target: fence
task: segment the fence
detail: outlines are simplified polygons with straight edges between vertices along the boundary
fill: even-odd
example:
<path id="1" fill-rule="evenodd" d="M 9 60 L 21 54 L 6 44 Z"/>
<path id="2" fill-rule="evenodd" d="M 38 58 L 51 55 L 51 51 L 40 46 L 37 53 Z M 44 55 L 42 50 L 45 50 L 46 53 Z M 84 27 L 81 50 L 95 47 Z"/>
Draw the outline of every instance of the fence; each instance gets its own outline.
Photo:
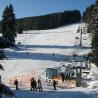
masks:
<path id="1" fill-rule="evenodd" d="M 38 76 L 37 78 L 33 73 L 33 75 L 31 74 L 27 74 L 29 75 L 25 75 L 15 76 L 9 79 L 7 83 L 10 87 L 13 87 L 14 85 L 14 81 L 17 79 L 19 83 L 19 87 L 30 87 L 30 82 L 32 77 L 33 77 L 37 80 L 42 77 Z"/>

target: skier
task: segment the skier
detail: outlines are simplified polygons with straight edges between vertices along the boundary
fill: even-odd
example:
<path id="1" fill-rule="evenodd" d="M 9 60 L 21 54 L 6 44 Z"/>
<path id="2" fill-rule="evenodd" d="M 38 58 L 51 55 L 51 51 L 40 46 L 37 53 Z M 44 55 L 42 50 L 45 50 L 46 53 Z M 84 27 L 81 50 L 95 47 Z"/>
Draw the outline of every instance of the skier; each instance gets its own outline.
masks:
<path id="1" fill-rule="evenodd" d="M 37 83 L 35 79 L 34 82 L 34 90 L 37 91 Z"/>
<path id="2" fill-rule="evenodd" d="M 55 80 L 53 80 L 53 85 L 55 91 L 56 89 L 56 84 L 57 84 Z"/>
<path id="3" fill-rule="evenodd" d="M 37 89 L 37 84 L 35 79 L 33 77 L 31 80 L 31 92 L 33 88 L 33 91 L 36 91 Z"/>
<path id="4" fill-rule="evenodd" d="M 42 83 L 40 79 L 38 81 L 38 87 L 39 91 L 42 91 Z"/>
<path id="5" fill-rule="evenodd" d="M 53 55 L 54 57 L 54 52 Z"/>
<path id="6" fill-rule="evenodd" d="M 34 78 L 32 78 L 31 81 L 31 92 L 33 87 L 33 92 L 34 90 Z"/>
<path id="7" fill-rule="evenodd" d="M 14 82 L 15 87 L 16 85 L 16 90 L 18 90 L 18 81 L 17 78 Z"/>

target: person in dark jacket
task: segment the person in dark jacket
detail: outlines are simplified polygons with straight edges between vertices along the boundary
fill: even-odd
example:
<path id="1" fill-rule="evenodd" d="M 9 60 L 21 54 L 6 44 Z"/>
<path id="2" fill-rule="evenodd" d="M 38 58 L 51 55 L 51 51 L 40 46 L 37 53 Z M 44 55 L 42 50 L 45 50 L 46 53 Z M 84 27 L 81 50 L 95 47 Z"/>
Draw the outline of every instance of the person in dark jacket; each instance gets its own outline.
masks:
<path id="1" fill-rule="evenodd" d="M 15 87 L 16 85 L 16 90 L 18 90 L 18 81 L 17 78 L 14 82 Z"/>
<path id="2" fill-rule="evenodd" d="M 31 80 L 31 92 L 33 88 L 33 91 L 37 90 L 37 84 L 35 79 L 33 77 Z"/>
<path id="3" fill-rule="evenodd" d="M 33 78 L 30 80 L 31 84 L 31 90 L 32 92 L 32 88 L 34 92 L 34 78 Z"/>
<path id="4" fill-rule="evenodd" d="M 65 77 L 64 73 L 61 73 L 62 82 L 64 82 L 65 78 Z"/>
<path id="5" fill-rule="evenodd" d="M 37 91 L 37 83 L 35 79 L 34 82 L 34 90 Z"/>
<path id="6" fill-rule="evenodd" d="M 57 84 L 55 80 L 53 80 L 53 85 L 55 91 L 56 89 L 56 84 Z"/>
<path id="7" fill-rule="evenodd" d="M 42 83 L 40 79 L 38 79 L 38 87 L 39 91 L 42 91 Z"/>

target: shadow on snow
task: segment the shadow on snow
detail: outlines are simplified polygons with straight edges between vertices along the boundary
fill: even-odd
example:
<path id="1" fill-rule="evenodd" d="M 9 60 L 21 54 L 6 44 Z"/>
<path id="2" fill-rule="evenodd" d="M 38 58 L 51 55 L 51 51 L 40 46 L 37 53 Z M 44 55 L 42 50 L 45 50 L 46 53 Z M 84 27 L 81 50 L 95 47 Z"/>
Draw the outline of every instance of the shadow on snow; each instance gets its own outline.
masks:
<path id="1" fill-rule="evenodd" d="M 61 49 L 81 49 L 79 48 L 84 49 L 91 49 L 91 47 L 80 47 L 79 45 L 69 46 L 64 46 L 52 45 L 19 45 L 17 46 L 21 49 L 25 49 L 23 50 L 31 48 L 33 49 L 36 48 L 53 48 L 56 49 L 54 48 Z"/>
<path id="2" fill-rule="evenodd" d="M 18 91 L 14 91 L 17 97 L 18 98 L 98 98 L 98 92 L 94 91 L 87 93 L 85 91 L 85 93 L 81 91 L 49 91 L 35 92 L 30 91 L 26 90 L 20 90 Z"/>

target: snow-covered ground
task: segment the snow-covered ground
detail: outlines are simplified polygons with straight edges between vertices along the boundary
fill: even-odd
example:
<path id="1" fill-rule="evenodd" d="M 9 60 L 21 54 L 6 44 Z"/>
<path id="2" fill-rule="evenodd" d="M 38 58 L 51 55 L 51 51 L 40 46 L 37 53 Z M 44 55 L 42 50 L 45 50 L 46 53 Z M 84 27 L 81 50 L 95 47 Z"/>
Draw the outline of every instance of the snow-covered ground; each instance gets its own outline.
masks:
<path id="1" fill-rule="evenodd" d="M 15 91 L 15 93 L 17 97 L 18 98 L 98 98 L 98 92 L 96 91 L 90 91 L 86 89 L 83 89 L 80 91 L 81 88 L 78 89 L 71 90 L 67 90 L 69 89 L 62 91 L 49 91 L 35 92 L 29 91 L 27 90 L 23 90 Z M 6 98 L 12 98 L 10 97 L 3 97 Z M 13 98 L 15 98 L 14 96 Z"/>
<path id="2" fill-rule="evenodd" d="M 18 34 L 17 38 L 16 39 L 16 43 L 19 48 L 19 49 L 14 50 L 12 49 L 5 49 L 6 55 L 7 53 L 8 60 L 1 60 L 0 63 L 4 66 L 5 70 L 6 71 L 0 71 L 0 73 L 2 77 L 2 81 L 7 84 L 12 83 L 15 78 L 17 78 L 23 82 L 29 83 L 28 82 L 30 81 L 26 81 L 32 77 L 32 76 L 36 78 L 40 77 L 43 79 L 45 79 L 45 69 L 51 67 L 55 67 L 60 66 L 62 63 L 66 64 L 72 60 L 71 58 L 74 51 L 77 50 L 77 53 L 80 55 L 86 54 L 90 52 L 90 48 L 80 48 L 75 46 L 75 44 L 79 44 L 79 41 L 76 41 L 75 37 L 80 37 L 80 34 L 77 33 L 78 26 L 81 24 L 73 24 L 75 25 L 71 25 L 62 27 L 56 29 L 46 30 L 40 30 L 28 31 L 24 31 L 24 34 Z M 56 91 L 52 91 L 52 90 L 48 88 L 43 92 L 37 92 L 31 93 L 33 92 L 23 89 L 24 90 L 15 91 L 15 92 L 18 97 L 19 98 L 45 98 L 49 97 L 61 98 L 59 97 L 66 98 L 77 98 L 81 96 L 81 98 L 98 98 L 98 91 L 97 93 L 98 87 L 98 83 L 97 85 L 98 79 L 98 73 L 97 71 L 98 69 L 92 64 L 90 75 L 90 77 L 94 75 L 94 79 L 88 83 L 88 88 L 80 88 L 66 89 L 66 88 L 62 90 L 63 89 L 59 89 Z M 90 40 L 86 40 L 88 41 L 82 42 L 88 46 L 90 45 Z M 18 43 L 21 42 L 21 44 Z M 89 36 L 88 34 L 87 37 Z M 53 55 L 54 52 L 54 57 Z"/>

